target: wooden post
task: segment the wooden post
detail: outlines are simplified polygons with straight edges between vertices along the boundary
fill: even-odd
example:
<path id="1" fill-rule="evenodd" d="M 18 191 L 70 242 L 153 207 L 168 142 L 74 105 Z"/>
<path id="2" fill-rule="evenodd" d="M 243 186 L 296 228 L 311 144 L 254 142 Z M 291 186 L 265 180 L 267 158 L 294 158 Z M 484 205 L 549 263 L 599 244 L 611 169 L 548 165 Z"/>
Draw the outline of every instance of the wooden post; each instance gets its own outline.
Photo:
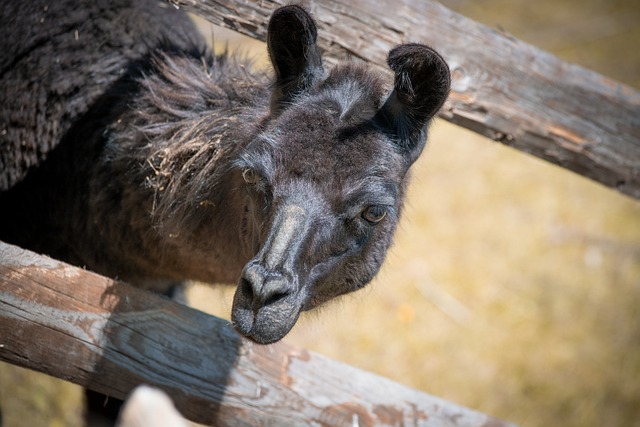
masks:
<path id="1" fill-rule="evenodd" d="M 453 77 L 452 93 L 440 115 L 445 119 L 495 140 L 574 171 L 635 198 L 640 198 L 640 93 L 632 88 L 575 65 L 564 62 L 552 55 L 505 34 L 482 25 L 449 10 L 434 0 L 302 0 L 319 22 L 319 46 L 329 58 L 356 57 L 385 68 L 387 52 L 398 43 L 419 41 L 429 44 L 442 54 L 450 65 Z M 274 8 L 289 2 L 284 0 L 168 0 L 212 22 L 265 41 L 267 21 Z"/>
<path id="2" fill-rule="evenodd" d="M 308 351 L 283 343 L 261 346 L 240 337 L 226 321 L 205 314 L 162 297 L 37 254 L 0 242 L 0 360 L 55 376 L 120 399 L 125 398 L 138 384 L 145 383 L 162 389 L 173 399 L 178 409 L 190 420 L 215 426 L 434 426 L 505 426 L 509 424 Z"/>

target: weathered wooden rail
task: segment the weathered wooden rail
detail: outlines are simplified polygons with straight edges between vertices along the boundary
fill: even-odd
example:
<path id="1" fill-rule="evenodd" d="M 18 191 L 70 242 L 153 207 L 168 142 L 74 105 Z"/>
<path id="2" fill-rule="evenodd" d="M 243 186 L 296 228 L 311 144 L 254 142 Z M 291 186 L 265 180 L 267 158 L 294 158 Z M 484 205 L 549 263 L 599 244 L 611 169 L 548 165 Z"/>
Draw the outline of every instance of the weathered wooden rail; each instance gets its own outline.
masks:
<path id="1" fill-rule="evenodd" d="M 174 400 L 178 409 L 190 420 L 217 426 L 400 426 L 505 426 L 509 424 L 302 349 L 283 343 L 266 346 L 256 345 L 240 337 L 226 321 L 205 314 L 162 297 L 37 254 L 0 242 L 0 360 L 48 374 L 121 399 L 140 383 L 151 384 L 166 391 Z"/>
<path id="2" fill-rule="evenodd" d="M 632 88 L 575 65 L 570 64 L 508 35 L 489 28 L 449 10 L 435 1 L 423 0 L 301 0 L 315 16 L 319 27 L 319 43 L 326 56 L 333 58 L 356 57 L 385 68 L 387 51 L 398 43 L 421 40 L 437 49 L 449 63 L 453 74 L 452 94 L 440 115 L 445 119 L 507 145 L 529 153 L 576 172 L 633 197 L 640 198 L 640 93 Z M 285 0 L 168 0 L 213 22 L 260 40 L 265 40 L 267 23 L 272 10 L 289 1 Z"/>

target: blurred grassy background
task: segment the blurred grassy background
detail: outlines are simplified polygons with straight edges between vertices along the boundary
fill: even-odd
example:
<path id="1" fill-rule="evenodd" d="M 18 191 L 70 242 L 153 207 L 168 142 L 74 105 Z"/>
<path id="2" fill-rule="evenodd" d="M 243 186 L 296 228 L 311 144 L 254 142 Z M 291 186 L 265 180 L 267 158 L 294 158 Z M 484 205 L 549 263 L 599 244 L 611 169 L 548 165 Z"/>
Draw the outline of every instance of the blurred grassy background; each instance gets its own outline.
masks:
<path id="1" fill-rule="evenodd" d="M 439 120 L 433 125 L 428 149 L 414 167 L 413 181 L 396 242 L 379 277 L 366 289 L 303 317 L 287 340 L 297 344 L 455 402 L 525 426 L 640 426 L 640 237 L 640 203 L 572 173 Z M 476 20 L 504 30 L 525 41 L 640 89 L 640 2 L 600 0 L 529 1 L 519 0 L 446 0 L 443 4 Z M 0 398 L 7 426 L 29 425 L 42 426 L 77 425 L 80 393 L 74 386 L 0 364 Z M 194 285 L 189 296 L 202 309 L 228 318 L 233 289 Z M 217 43 L 228 37 L 232 45 L 265 61 L 264 45 L 215 29 Z"/>

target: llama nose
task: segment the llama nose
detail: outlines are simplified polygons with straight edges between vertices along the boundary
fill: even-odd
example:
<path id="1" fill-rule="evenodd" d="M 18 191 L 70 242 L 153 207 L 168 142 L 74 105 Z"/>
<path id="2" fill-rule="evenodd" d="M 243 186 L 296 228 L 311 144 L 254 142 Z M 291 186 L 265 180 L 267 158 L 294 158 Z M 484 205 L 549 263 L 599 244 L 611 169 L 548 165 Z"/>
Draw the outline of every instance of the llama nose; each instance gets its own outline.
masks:
<path id="1" fill-rule="evenodd" d="M 259 264 L 253 264 L 246 267 L 243 273 L 241 286 L 245 287 L 244 291 L 245 295 L 250 296 L 253 309 L 256 310 L 264 306 L 270 305 L 281 300 L 292 293 L 294 287 L 292 283 L 285 275 L 279 272 L 269 271 Z"/>

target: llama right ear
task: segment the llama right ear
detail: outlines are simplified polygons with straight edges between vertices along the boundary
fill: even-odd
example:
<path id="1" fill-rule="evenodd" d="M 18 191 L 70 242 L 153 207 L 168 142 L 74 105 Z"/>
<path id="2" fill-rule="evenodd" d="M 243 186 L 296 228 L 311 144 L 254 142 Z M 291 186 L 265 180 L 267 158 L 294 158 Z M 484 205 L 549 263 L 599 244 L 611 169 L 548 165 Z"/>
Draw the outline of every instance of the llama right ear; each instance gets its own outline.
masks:
<path id="1" fill-rule="evenodd" d="M 311 16 L 302 7 L 295 5 L 290 5 L 279 8 L 273 13 L 268 26 L 267 44 L 269 56 L 275 72 L 276 80 L 271 99 L 271 111 L 277 111 L 297 94 L 311 86 L 317 79 L 321 78 L 323 71 L 320 52 L 316 44 L 317 38 L 317 27 Z"/>
<path id="2" fill-rule="evenodd" d="M 428 46 L 415 43 L 410 43 L 397 46 L 389 52 L 388 65 L 395 74 L 394 83 L 394 89 L 381 109 L 377 114 L 375 120 L 384 130 L 388 132 L 403 149 L 407 150 L 411 162 L 415 161 L 420 154 L 426 142 L 425 127 L 443 105 L 449 93 L 451 81 L 449 67 L 441 56 Z"/>

